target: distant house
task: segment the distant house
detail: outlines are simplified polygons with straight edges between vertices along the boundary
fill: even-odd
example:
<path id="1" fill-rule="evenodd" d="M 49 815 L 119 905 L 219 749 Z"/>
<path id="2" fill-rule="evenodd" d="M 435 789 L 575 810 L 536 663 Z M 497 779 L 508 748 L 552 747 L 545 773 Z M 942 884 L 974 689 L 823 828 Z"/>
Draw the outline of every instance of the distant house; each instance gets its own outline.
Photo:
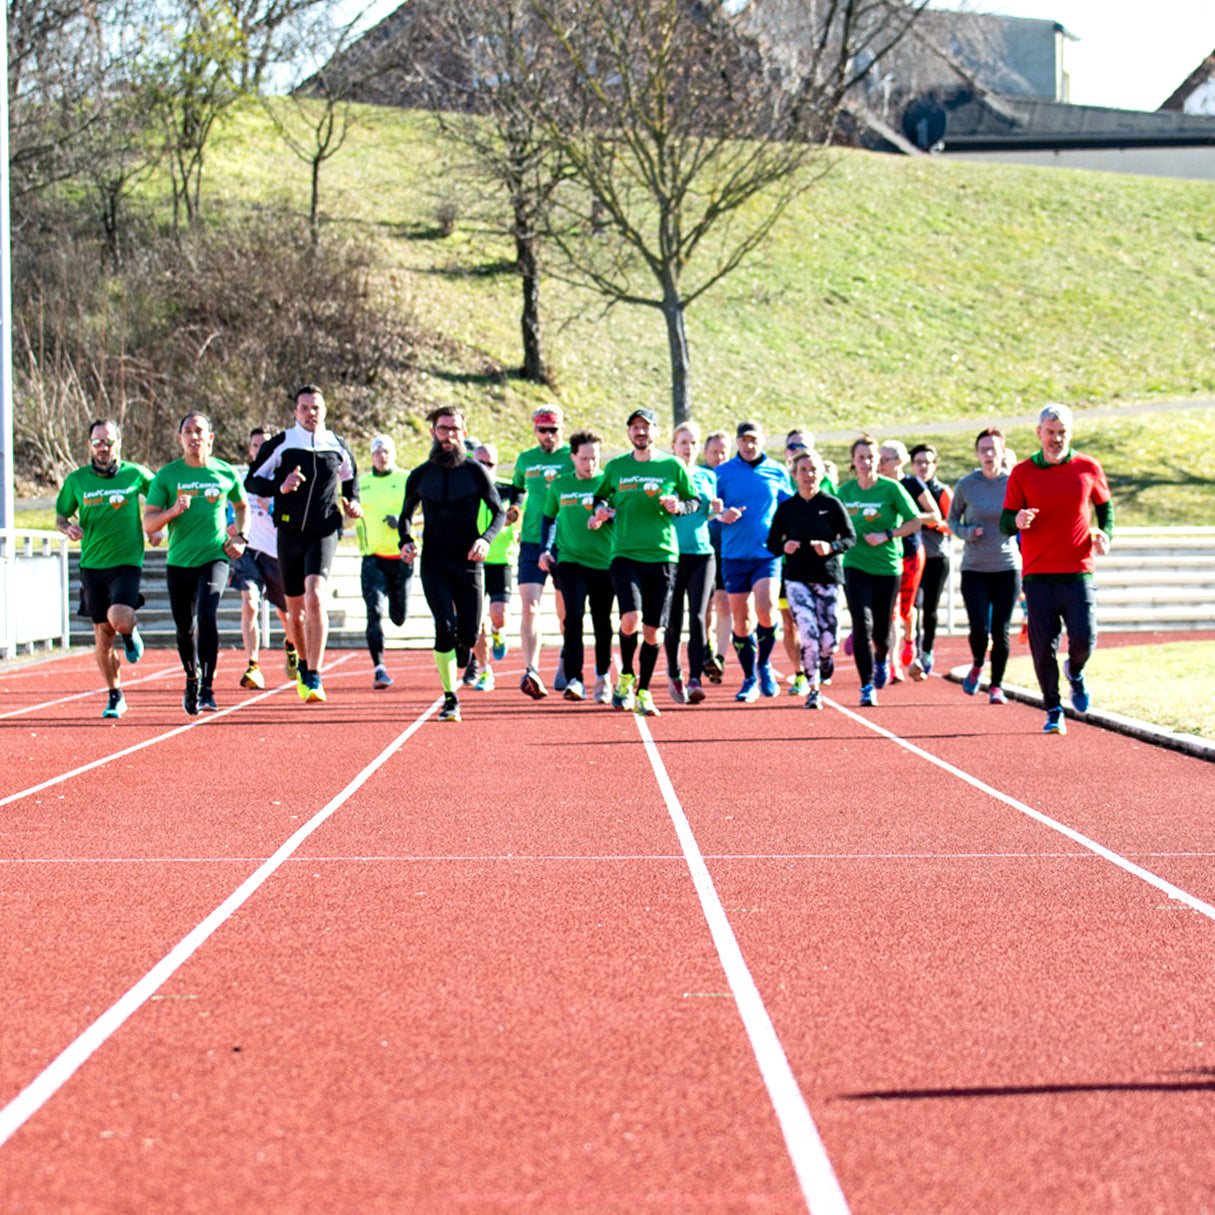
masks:
<path id="1" fill-rule="evenodd" d="M 1215 51 L 1213 51 L 1186 80 L 1160 107 L 1161 111 L 1180 112 L 1193 115 L 1215 115 Z"/>

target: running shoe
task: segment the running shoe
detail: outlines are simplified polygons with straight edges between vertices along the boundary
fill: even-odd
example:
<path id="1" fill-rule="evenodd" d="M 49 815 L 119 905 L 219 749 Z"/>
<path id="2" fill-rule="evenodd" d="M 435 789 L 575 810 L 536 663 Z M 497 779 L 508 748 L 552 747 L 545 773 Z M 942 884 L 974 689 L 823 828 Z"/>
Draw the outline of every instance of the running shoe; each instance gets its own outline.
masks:
<path id="1" fill-rule="evenodd" d="M 199 683 L 197 679 L 187 678 L 183 698 L 183 709 L 188 715 L 197 716 L 199 712 Z"/>
<path id="2" fill-rule="evenodd" d="M 520 682 L 521 691 L 533 699 L 538 700 L 547 696 L 548 692 L 534 667 L 528 666 Z"/>
<path id="3" fill-rule="evenodd" d="M 479 664 L 475 656 L 469 662 L 464 671 L 461 682 L 464 687 L 472 688 L 476 683 L 479 672 Z"/>
<path id="4" fill-rule="evenodd" d="M 934 664 L 934 658 L 932 653 L 926 651 L 920 655 L 919 662 L 925 678 L 931 674 Z"/>
<path id="5" fill-rule="evenodd" d="M 735 697 L 735 701 L 746 703 L 755 703 L 760 697 L 759 681 L 754 675 L 745 679 Z"/>
<path id="6" fill-rule="evenodd" d="M 265 685 L 263 676 L 256 662 L 251 662 L 240 680 L 240 686 L 249 689 L 263 689 Z"/>
<path id="7" fill-rule="evenodd" d="M 375 665 L 373 676 L 373 688 L 377 690 L 383 690 L 393 685 L 394 681 L 383 664 Z"/>
<path id="8" fill-rule="evenodd" d="M 1079 713 L 1087 712 L 1091 703 L 1091 699 L 1087 689 L 1083 673 L 1073 678 L 1070 673 L 1070 661 L 1064 660 L 1064 673 L 1069 683 L 1071 691 L 1070 697 L 1073 708 Z"/>
<path id="9" fill-rule="evenodd" d="M 764 697 L 776 697 L 779 692 L 779 684 L 774 670 L 770 664 L 766 663 L 759 667 L 758 673 L 759 685 L 761 693 Z"/>
<path id="10" fill-rule="evenodd" d="M 808 709 L 821 710 L 823 706 L 821 698 L 821 694 L 818 688 L 811 688 L 805 700 L 804 707 Z"/>
<path id="11" fill-rule="evenodd" d="M 1001 705 L 1007 704 L 1007 697 L 1001 688 L 997 686 L 992 686 L 989 690 L 989 703 Z"/>
<path id="12" fill-rule="evenodd" d="M 819 667 L 821 684 L 830 684 L 832 680 L 834 672 L 834 660 L 833 656 L 821 657 Z"/>
<path id="13" fill-rule="evenodd" d="M 798 671 L 792 678 L 788 693 L 791 696 L 805 696 L 810 689 L 810 686 L 808 678 L 804 671 Z"/>
<path id="14" fill-rule="evenodd" d="M 891 684 L 896 684 L 904 681 L 905 676 L 900 664 L 896 662 L 891 662 L 889 670 L 889 680 Z"/>
<path id="15" fill-rule="evenodd" d="M 127 710 L 127 706 L 124 695 L 120 689 L 111 689 L 108 695 L 108 703 L 102 714 L 102 718 L 121 718 Z"/>
<path id="16" fill-rule="evenodd" d="M 1067 733 L 1067 728 L 1062 707 L 1058 707 L 1048 710 L 1046 722 L 1043 727 L 1043 734 L 1063 735 Z"/>
<path id="17" fill-rule="evenodd" d="M 558 663 L 553 682 L 554 691 L 563 692 L 567 685 L 567 679 L 564 671 L 563 656 L 563 651 L 558 654 Z"/>
<path id="18" fill-rule="evenodd" d="M 296 685 L 298 694 L 301 700 L 306 701 L 308 696 L 309 687 L 308 680 L 308 673 L 303 670 L 303 668 L 298 668 L 296 676 Z"/>
<path id="19" fill-rule="evenodd" d="M 218 712 L 218 707 L 211 687 L 201 686 L 199 690 L 198 699 L 198 706 L 201 711 L 210 712 Z"/>
<path id="20" fill-rule="evenodd" d="M 130 633 L 122 635 L 125 656 L 129 664 L 134 665 L 139 661 L 144 651 L 144 644 L 137 628 L 133 628 Z"/>
<path id="21" fill-rule="evenodd" d="M 910 667 L 914 661 L 915 655 L 913 643 L 909 640 L 905 640 L 902 646 L 900 656 L 900 660 L 903 667 Z"/>
<path id="22" fill-rule="evenodd" d="M 604 705 L 611 704 L 613 694 L 608 675 L 601 675 L 597 674 L 592 697 L 593 703 Z"/>
<path id="23" fill-rule="evenodd" d="M 457 722 L 461 721 L 460 707 L 457 695 L 453 693 L 445 693 L 442 707 L 438 714 L 438 721 L 443 722 Z"/>
<path id="24" fill-rule="evenodd" d="M 720 683 L 724 672 L 724 660 L 719 656 L 708 653 L 705 658 L 703 668 L 704 675 L 711 683 Z"/>
<path id="25" fill-rule="evenodd" d="M 860 707 L 872 707 L 878 704 L 875 689 L 873 684 L 866 684 L 861 687 L 860 692 Z"/>
<path id="26" fill-rule="evenodd" d="M 682 674 L 667 678 L 669 695 L 672 701 L 677 704 L 684 704 L 688 703 L 688 693 L 683 681 Z"/>
<path id="27" fill-rule="evenodd" d="M 327 697 L 318 671 L 308 671 L 307 680 L 304 697 L 306 703 L 327 702 Z"/>
<path id="28" fill-rule="evenodd" d="M 874 663 L 873 682 L 874 688 L 881 690 L 887 685 L 889 678 L 889 666 L 887 661 L 883 661 Z"/>
<path id="29" fill-rule="evenodd" d="M 492 653 L 494 661 L 501 661 L 506 657 L 507 651 L 507 643 L 505 638 L 501 632 L 494 632 L 492 635 Z"/>
<path id="30" fill-rule="evenodd" d="M 631 673 L 621 675 L 611 699 L 611 705 L 614 710 L 627 711 L 632 709 L 634 705 L 634 688 L 635 676 Z"/>
<path id="31" fill-rule="evenodd" d="M 973 696 L 977 693 L 982 673 L 982 667 L 978 666 L 972 666 L 962 682 L 962 689 L 965 694 Z"/>
<path id="32" fill-rule="evenodd" d="M 582 701 L 585 697 L 585 690 L 582 682 L 578 677 L 567 681 L 566 685 L 562 693 L 565 700 L 577 702 Z"/>
<path id="33" fill-rule="evenodd" d="M 299 666 L 298 653 L 294 647 L 289 641 L 285 641 L 285 669 L 286 677 L 290 680 L 296 680 L 298 676 L 298 670 Z"/>
<path id="34" fill-rule="evenodd" d="M 688 680 L 687 689 L 687 702 L 690 704 L 698 704 L 704 701 L 705 695 L 700 679 L 693 678 Z"/>
<path id="35" fill-rule="evenodd" d="M 657 716 L 661 713 L 654 702 L 649 689 L 639 689 L 636 694 L 634 705 L 634 714 L 650 717 Z"/>
<path id="36" fill-rule="evenodd" d="M 481 672 L 474 687 L 474 691 L 486 692 L 493 691 L 495 686 L 495 677 L 493 669 L 487 666 Z"/>

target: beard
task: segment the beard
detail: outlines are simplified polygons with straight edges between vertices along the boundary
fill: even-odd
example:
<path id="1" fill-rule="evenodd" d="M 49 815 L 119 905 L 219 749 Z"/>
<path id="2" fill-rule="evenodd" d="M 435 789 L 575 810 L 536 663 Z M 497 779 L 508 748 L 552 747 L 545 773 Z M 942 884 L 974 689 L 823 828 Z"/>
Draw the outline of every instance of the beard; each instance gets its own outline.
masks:
<path id="1" fill-rule="evenodd" d="M 454 469 L 464 462 L 467 457 L 462 448 L 446 450 L 437 440 L 433 440 L 428 458 L 429 462 L 441 468 Z"/>

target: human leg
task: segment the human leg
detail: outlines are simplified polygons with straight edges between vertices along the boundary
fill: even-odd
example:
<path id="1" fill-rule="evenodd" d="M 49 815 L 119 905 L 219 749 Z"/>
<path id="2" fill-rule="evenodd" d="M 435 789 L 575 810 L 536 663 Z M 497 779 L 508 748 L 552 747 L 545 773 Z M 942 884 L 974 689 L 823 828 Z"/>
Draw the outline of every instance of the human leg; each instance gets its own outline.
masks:
<path id="1" fill-rule="evenodd" d="M 1057 583 L 1027 582 L 1024 586 L 1029 645 L 1035 672 L 1047 711 L 1061 707 L 1057 655 L 1063 624 L 1063 615 L 1059 608 L 1055 593 Z"/>
<path id="2" fill-rule="evenodd" d="M 1007 664 L 1011 652 L 1010 631 L 1012 614 L 1020 592 L 1020 572 L 1014 569 L 989 573 L 991 613 L 991 684 L 996 687 L 1002 687 Z"/>

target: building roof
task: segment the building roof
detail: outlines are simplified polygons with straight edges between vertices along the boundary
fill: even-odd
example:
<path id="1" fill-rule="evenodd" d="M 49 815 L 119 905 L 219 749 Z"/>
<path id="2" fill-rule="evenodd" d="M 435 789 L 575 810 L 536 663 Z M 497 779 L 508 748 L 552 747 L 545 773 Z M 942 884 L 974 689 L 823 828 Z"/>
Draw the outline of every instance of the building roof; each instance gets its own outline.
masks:
<path id="1" fill-rule="evenodd" d="M 1172 111 L 1201 114 L 1215 114 L 1215 51 L 1213 51 L 1160 107 L 1160 111 Z"/>
<path id="2" fill-rule="evenodd" d="M 925 97 L 908 108 L 904 121 L 904 131 L 918 146 L 941 147 L 946 151 L 977 151 L 1138 147 L 1174 147 L 1215 145 L 1215 117 L 1163 111 L 1146 112 L 1077 105 L 1028 98 L 960 93 L 949 98 Z"/>

